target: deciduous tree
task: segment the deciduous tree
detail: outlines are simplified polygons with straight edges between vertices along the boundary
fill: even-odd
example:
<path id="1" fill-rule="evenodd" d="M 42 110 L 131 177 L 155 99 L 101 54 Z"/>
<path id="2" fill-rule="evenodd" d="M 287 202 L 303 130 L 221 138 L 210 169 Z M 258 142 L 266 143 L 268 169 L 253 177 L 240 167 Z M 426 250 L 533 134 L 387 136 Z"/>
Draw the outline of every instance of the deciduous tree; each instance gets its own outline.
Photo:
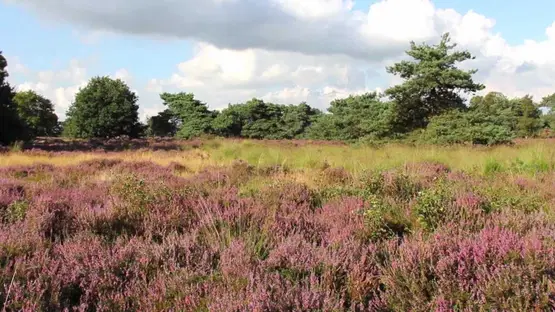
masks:
<path id="1" fill-rule="evenodd" d="M 29 90 L 30 91 L 17 92 L 14 98 L 18 113 L 21 119 L 26 123 L 29 128 L 29 130 L 33 136 L 54 136 L 59 135 L 58 118 L 54 111 L 54 107 L 51 101 L 33 91 Z"/>
<path id="2" fill-rule="evenodd" d="M 143 128 L 138 119 L 138 112 L 137 97 L 121 79 L 112 79 L 108 77 L 94 77 L 89 81 L 88 85 L 81 89 L 76 95 L 75 100 L 69 109 L 67 115 L 67 119 L 64 125 L 64 133 L 66 136 L 79 138 L 110 138 L 121 136 L 137 137 L 141 135 Z"/>
<path id="3" fill-rule="evenodd" d="M 8 73 L 6 69 L 8 64 L 1 51 L 0 52 L 0 144 L 9 144 L 17 140 L 24 140 L 29 138 L 29 134 L 26 125 L 19 117 L 17 112 L 17 108 L 13 100 L 15 94 L 11 86 L 7 81 Z"/>
<path id="4" fill-rule="evenodd" d="M 174 94 L 168 93 L 162 93 L 160 96 L 163 101 L 163 104 L 167 106 L 173 115 L 175 115 L 179 121 L 180 125 L 176 135 L 181 138 L 188 139 L 206 134 L 211 133 L 212 129 L 211 125 L 212 121 L 217 115 L 215 112 L 209 110 L 206 104 L 196 99 L 192 93 L 184 93 L 183 92 Z"/>

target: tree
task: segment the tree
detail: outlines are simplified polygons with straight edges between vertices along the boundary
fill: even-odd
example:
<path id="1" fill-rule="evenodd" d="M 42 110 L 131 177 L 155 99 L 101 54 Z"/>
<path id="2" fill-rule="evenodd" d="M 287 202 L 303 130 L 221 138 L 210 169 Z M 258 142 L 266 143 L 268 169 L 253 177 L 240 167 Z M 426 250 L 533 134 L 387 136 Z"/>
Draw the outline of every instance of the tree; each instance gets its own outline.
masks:
<path id="1" fill-rule="evenodd" d="M 212 120 L 218 115 L 214 112 L 209 110 L 206 104 L 194 98 L 194 93 L 175 93 L 177 94 L 163 93 L 160 96 L 173 115 L 179 120 L 180 125 L 176 135 L 181 138 L 188 139 L 206 134 L 212 133 L 212 128 L 211 126 Z"/>
<path id="2" fill-rule="evenodd" d="M 240 137 L 246 119 L 247 119 L 246 108 L 244 104 L 230 104 L 227 108 L 223 109 L 212 121 L 211 126 L 215 134 L 226 137 Z"/>
<path id="3" fill-rule="evenodd" d="M 466 143 L 492 145 L 509 143 L 514 137 L 514 133 L 506 124 L 502 119 L 496 118 L 496 116 L 479 111 L 472 111 L 452 110 L 441 115 L 432 117 L 424 133 L 424 138 L 426 142 L 437 144 L 455 144 Z"/>
<path id="4" fill-rule="evenodd" d="M 17 108 L 14 102 L 13 103 L 14 92 L 12 88 L 6 80 L 8 73 L 6 69 L 8 64 L 1 51 L 0 52 L 0 144 L 9 144 L 17 140 L 25 140 L 29 138 L 27 128 L 24 122 L 18 117 Z"/>
<path id="5" fill-rule="evenodd" d="M 26 123 L 29 128 L 29 130 L 33 136 L 55 136 L 59 134 L 58 119 L 57 115 L 54 112 L 54 108 L 51 101 L 33 91 L 25 91 L 23 92 L 17 92 L 14 98 L 18 113 L 21 119 Z"/>
<path id="6" fill-rule="evenodd" d="M 67 112 L 67 119 L 64 125 L 64 133 L 66 136 L 79 138 L 111 138 L 119 136 L 124 136 L 136 137 L 140 136 L 143 128 L 138 119 L 138 112 L 137 97 L 122 80 L 118 79 L 115 80 L 108 77 L 94 77 L 89 81 L 88 85 L 81 89 L 76 95 L 75 100 Z"/>
<path id="7" fill-rule="evenodd" d="M 539 106 L 544 109 L 545 113 L 545 114 L 541 116 L 542 124 L 546 127 L 551 128 L 549 129 L 555 130 L 555 93 L 552 94 L 544 97 L 541 102 Z"/>
<path id="8" fill-rule="evenodd" d="M 555 93 L 552 94 L 547 96 L 543 97 L 542 100 L 539 106 L 555 110 Z"/>
<path id="9" fill-rule="evenodd" d="M 359 139 L 364 137 L 374 139 L 381 139 L 393 135 L 392 120 L 392 107 L 391 103 L 381 101 L 380 97 L 376 92 L 354 96 L 350 96 L 344 99 L 339 99 L 332 101 L 328 110 L 330 114 L 318 119 L 309 129 L 307 135 L 309 138 L 318 139 L 353 140 Z"/>
<path id="10" fill-rule="evenodd" d="M 470 110 L 491 116 L 496 119 L 497 123 L 502 124 L 507 127 L 519 137 L 526 137 L 535 135 L 541 129 L 542 123 L 540 118 L 541 113 L 538 107 L 534 102 L 531 96 L 525 96 L 521 98 L 510 99 L 499 92 L 491 92 L 484 96 L 473 97 L 470 102 Z"/>
<path id="11" fill-rule="evenodd" d="M 147 135 L 151 136 L 170 137 L 175 136 L 178 128 L 179 124 L 177 117 L 168 109 L 166 109 L 155 116 L 148 118 L 147 123 Z"/>
<path id="12" fill-rule="evenodd" d="M 262 100 L 255 98 L 244 104 L 244 119 L 241 134 L 244 137 L 258 139 L 279 139 L 280 137 L 279 133 L 280 129 L 281 108 L 277 105 L 269 103 L 266 103 Z"/>
<path id="13" fill-rule="evenodd" d="M 415 61 L 402 61 L 387 68 L 387 72 L 399 76 L 406 81 L 402 84 L 389 88 L 384 92 L 395 102 L 395 122 L 397 131 L 403 132 L 426 126 L 430 118 L 451 109 L 464 109 L 465 105 L 460 93 L 469 93 L 481 90 L 485 87 L 473 81 L 472 76 L 477 70 L 464 71 L 456 67 L 457 63 L 474 58 L 468 51 L 452 51 L 457 44 L 450 44 L 450 37 L 447 33 L 442 36 L 440 43 L 432 46 L 425 44 L 416 45 L 413 41 L 407 53 Z"/>
<path id="14" fill-rule="evenodd" d="M 281 139 L 289 139 L 298 138 L 302 136 L 308 127 L 310 127 L 323 113 L 319 110 L 311 107 L 304 102 L 303 102 L 298 105 L 282 105 L 281 107 L 282 111 L 280 123 L 280 128 L 279 135 Z"/>
<path id="15" fill-rule="evenodd" d="M 244 137 L 260 139 L 289 139 L 302 137 L 306 130 L 321 113 L 318 109 L 315 109 L 303 102 L 297 105 L 285 105 L 281 104 L 267 103 L 259 99 L 255 98 L 245 103 L 230 105 L 222 111 L 212 122 L 212 126 L 216 134 L 228 137 Z"/>
<path id="16" fill-rule="evenodd" d="M 513 99 L 513 105 L 515 114 L 517 118 L 516 132 L 519 137 L 527 137 L 532 136 L 538 133 L 541 128 L 541 123 L 540 119 L 541 115 L 541 112 L 538 107 L 534 102 L 532 97 L 528 95 L 521 98 Z"/>

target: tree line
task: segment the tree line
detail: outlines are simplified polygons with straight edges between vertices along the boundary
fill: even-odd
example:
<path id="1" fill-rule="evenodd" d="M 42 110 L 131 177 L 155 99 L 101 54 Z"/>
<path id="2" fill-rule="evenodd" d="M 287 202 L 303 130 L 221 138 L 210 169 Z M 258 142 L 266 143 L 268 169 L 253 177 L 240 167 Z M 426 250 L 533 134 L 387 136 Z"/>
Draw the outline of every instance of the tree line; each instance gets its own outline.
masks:
<path id="1" fill-rule="evenodd" d="M 28 140 L 38 136 L 63 136 L 73 138 L 111 138 L 120 136 L 139 137 L 146 136 L 192 138 L 207 135 L 226 137 L 261 139 L 309 139 L 354 141 L 358 140 L 375 141 L 408 140 L 442 144 L 465 143 L 492 145 L 509 142 L 517 137 L 533 137 L 555 129 L 555 93 L 536 103 L 531 96 L 509 98 L 498 92 L 491 92 L 484 96 L 472 96 L 468 102 L 464 98 L 484 89 L 484 85 L 474 82 L 473 77 L 477 70 L 464 70 L 458 67 L 460 63 L 475 58 L 467 51 L 457 51 L 448 34 L 444 34 L 437 45 L 411 43 L 406 53 L 411 58 L 386 68 L 387 72 L 403 79 L 402 83 L 386 90 L 382 93 L 373 92 L 332 101 L 326 113 L 305 103 L 290 105 L 270 103 L 256 98 L 243 103 L 231 104 L 221 111 L 210 110 L 207 104 L 199 100 L 191 93 L 161 93 L 160 97 L 166 109 L 142 124 L 138 116 L 138 97 L 122 80 L 105 77 L 94 77 L 76 95 L 63 123 L 58 121 L 51 101 L 33 91 L 17 92 L 7 83 L 7 62 L 0 52 L 0 110 L 2 121 L 0 128 L 0 143 L 9 144 L 17 140 Z"/>

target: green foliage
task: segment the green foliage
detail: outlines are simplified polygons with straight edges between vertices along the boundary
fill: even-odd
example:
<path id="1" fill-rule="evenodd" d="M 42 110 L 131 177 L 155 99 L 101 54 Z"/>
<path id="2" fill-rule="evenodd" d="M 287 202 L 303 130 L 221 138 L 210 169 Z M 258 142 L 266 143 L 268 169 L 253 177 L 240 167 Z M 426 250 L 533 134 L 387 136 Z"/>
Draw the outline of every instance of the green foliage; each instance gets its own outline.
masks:
<path id="1" fill-rule="evenodd" d="M 502 172 L 504 171 L 504 166 L 498 161 L 496 159 L 490 158 L 489 160 L 488 158 L 484 166 L 484 174 L 486 175 L 490 175 Z"/>
<path id="2" fill-rule="evenodd" d="M 238 104 L 230 105 L 219 114 L 212 122 L 212 126 L 216 134 L 228 137 L 244 137 L 258 139 L 289 139 L 301 137 L 305 131 L 321 114 L 319 110 L 312 108 L 305 103 L 297 105 L 284 105 L 268 103 L 258 99 L 253 99 L 243 104 Z"/>
<path id="3" fill-rule="evenodd" d="M 268 104 L 261 100 L 257 99 L 253 99 L 245 104 L 243 126 L 241 132 L 242 136 L 249 138 L 261 139 L 266 138 L 278 138 L 279 124 L 281 112 L 280 108 L 277 106 L 272 104 Z"/>
<path id="4" fill-rule="evenodd" d="M 471 103 L 470 110 L 488 115 L 498 124 L 502 124 L 513 132 L 519 137 L 533 136 L 541 129 L 542 123 L 540 119 L 541 113 L 531 96 L 525 96 L 521 98 L 510 99 L 498 92 L 489 92 L 485 97 L 478 96 L 471 99 Z"/>
<path id="5" fill-rule="evenodd" d="M 353 140 L 365 137 L 376 138 L 383 138 L 392 134 L 392 127 L 393 113 L 391 103 L 382 102 L 377 93 L 366 93 L 366 94 L 355 96 L 350 96 L 345 99 L 334 100 L 328 109 L 330 114 L 319 118 L 308 130 L 307 137 L 315 139 Z"/>
<path id="6" fill-rule="evenodd" d="M 2 52 L 0 50 L 0 144 L 4 144 L 7 145 L 17 140 L 25 140 L 29 138 L 29 134 L 26 126 L 19 116 L 17 111 L 17 107 L 13 100 L 15 94 L 12 88 L 6 80 L 8 73 L 6 69 L 8 64 L 6 59 L 2 56 Z"/>
<path id="7" fill-rule="evenodd" d="M 147 123 L 147 129 L 146 134 L 149 136 L 166 137 L 170 137 L 174 136 L 177 132 L 179 122 L 175 115 L 168 108 L 155 116 L 148 118 Z"/>
<path id="8" fill-rule="evenodd" d="M 411 41 L 411 48 L 406 53 L 416 61 L 403 61 L 386 68 L 388 72 L 399 76 L 406 81 L 402 84 L 389 88 L 385 92 L 395 103 L 395 119 L 396 130 L 402 132 L 425 127 L 431 117 L 438 115 L 455 108 L 461 109 L 465 107 L 464 102 L 459 93 L 464 92 L 474 92 L 484 89 L 483 85 L 475 83 L 471 77 L 477 70 L 464 71 L 456 67 L 457 63 L 474 58 L 468 51 L 450 51 L 455 48 L 457 44 L 450 44 L 450 38 L 447 32 L 442 38 L 439 44 L 431 46 L 426 44 L 417 45 Z"/>
<path id="9" fill-rule="evenodd" d="M 427 189 L 419 192 L 415 206 L 415 210 L 418 220 L 424 229 L 431 231 L 435 230 L 444 219 L 446 215 L 447 207 L 449 204 L 450 197 L 445 187 L 440 185 L 431 189 Z"/>
<path id="10" fill-rule="evenodd" d="M 67 112 L 67 119 L 64 125 L 64 135 L 69 137 L 84 138 L 111 138 L 124 135 L 132 137 L 136 137 L 140 136 L 143 129 L 138 120 L 138 112 L 137 97 L 121 79 L 114 80 L 108 77 L 94 77 L 89 82 L 87 86 L 79 90 L 76 95 L 75 100 Z"/>
<path id="11" fill-rule="evenodd" d="M 381 198 L 377 196 L 372 196 L 367 199 L 367 201 L 370 206 L 364 213 L 366 226 L 367 226 L 370 233 L 370 237 L 372 240 L 379 241 L 395 237 L 401 237 L 410 232 L 410 222 L 401 216 L 398 209 L 389 205 Z"/>
<path id="12" fill-rule="evenodd" d="M 218 135 L 226 137 L 240 137 L 243 125 L 247 118 L 246 109 L 245 105 L 241 104 L 237 104 L 233 105 L 229 105 L 225 110 L 224 108 L 218 115 L 212 122 L 212 127 L 215 133 Z"/>
<path id="13" fill-rule="evenodd" d="M 30 131 L 33 136 L 55 136 L 59 135 L 58 118 L 54 111 L 54 106 L 50 100 L 30 90 L 31 91 L 17 92 L 14 98 L 14 101 L 17 106 L 17 110 L 20 117 L 27 125 Z"/>
<path id="14" fill-rule="evenodd" d="M 453 110 L 449 112 L 432 118 L 427 128 L 423 135 L 424 141 L 436 144 L 457 144 L 466 143 L 491 145 L 508 143 L 513 139 L 514 134 L 504 120 L 494 115 L 490 115 L 484 112 L 474 111 L 465 112 L 457 110 Z"/>
<path id="15" fill-rule="evenodd" d="M 27 210 L 29 205 L 27 201 L 23 200 L 16 200 L 8 205 L 7 209 L 5 210 L 0 219 L 1 219 L 5 220 L 3 221 L 9 223 L 14 223 L 20 221 L 21 221 L 25 218 Z"/>
<path id="16" fill-rule="evenodd" d="M 552 94 L 547 96 L 543 98 L 539 106 L 547 110 L 546 114 L 545 114 L 540 117 L 541 119 L 541 124 L 545 127 L 552 129 L 555 129 L 555 93 Z"/>
<path id="17" fill-rule="evenodd" d="M 543 98 L 540 104 L 543 108 L 544 107 L 555 109 L 555 93 L 552 94 L 547 96 L 546 96 Z"/>
<path id="18" fill-rule="evenodd" d="M 181 138 L 189 139 L 194 137 L 198 137 L 204 134 L 212 133 L 212 120 L 216 117 L 216 113 L 209 110 L 206 104 L 194 98 L 194 94 L 181 92 L 176 94 L 166 93 L 162 93 L 160 96 L 164 103 L 163 104 L 167 106 L 172 114 L 177 118 L 179 124 L 179 128 L 176 135 Z"/>
<path id="19" fill-rule="evenodd" d="M 150 193 L 144 180 L 134 175 L 125 175 L 118 177 L 117 182 L 113 184 L 111 191 L 120 198 L 120 203 L 118 206 L 118 212 L 127 216 L 140 217 L 146 213 L 148 204 L 154 199 Z"/>

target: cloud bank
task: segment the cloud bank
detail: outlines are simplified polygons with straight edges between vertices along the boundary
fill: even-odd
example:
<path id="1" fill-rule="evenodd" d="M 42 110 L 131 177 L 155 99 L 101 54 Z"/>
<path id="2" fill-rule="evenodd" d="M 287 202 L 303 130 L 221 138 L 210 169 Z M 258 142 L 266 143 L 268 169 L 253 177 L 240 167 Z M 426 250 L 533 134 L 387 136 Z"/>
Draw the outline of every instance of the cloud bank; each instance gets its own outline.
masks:
<path id="1" fill-rule="evenodd" d="M 230 103 L 241 102 L 255 96 L 274 101 L 289 103 L 304 101 L 324 109 L 330 100 L 350 94 L 383 89 L 400 80 L 385 73 L 386 66 L 402 58 L 409 42 L 436 42 L 442 33 L 450 32 L 454 41 L 462 48 L 470 50 L 477 58 L 463 66 L 480 69 L 475 78 L 489 87 L 486 91 L 500 91 L 512 96 L 533 95 L 537 98 L 555 91 L 555 22 L 546 29 L 544 41 L 528 40 L 518 45 L 509 45 L 500 33 L 494 32 L 495 20 L 473 11 L 460 12 L 450 9 L 437 9 L 431 0 L 384 0 L 374 3 L 365 10 L 355 10 L 352 0 L 133 0 L 73 0 L 15 0 L 20 4 L 44 18 L 62 20 L 94 32 L 108 32 L 156 38 L 170 38 L 191 40 L 194 44 L 193 56 L 176 65 L 174 72 L 170 77 L 152 77 L 149 81 L 138 83 L 146 86 L 138 92 L 152 100 L 162 91 L 180 91 L 193 92 L 213 108 L 221 108 Z M 28 85 L 41 88 L 47 77 L 39 77 Z M 143 110 L 153 113 L 163 107 L 145 103 Z M 127 70 L 118 72 L 131 80 Z"/>

